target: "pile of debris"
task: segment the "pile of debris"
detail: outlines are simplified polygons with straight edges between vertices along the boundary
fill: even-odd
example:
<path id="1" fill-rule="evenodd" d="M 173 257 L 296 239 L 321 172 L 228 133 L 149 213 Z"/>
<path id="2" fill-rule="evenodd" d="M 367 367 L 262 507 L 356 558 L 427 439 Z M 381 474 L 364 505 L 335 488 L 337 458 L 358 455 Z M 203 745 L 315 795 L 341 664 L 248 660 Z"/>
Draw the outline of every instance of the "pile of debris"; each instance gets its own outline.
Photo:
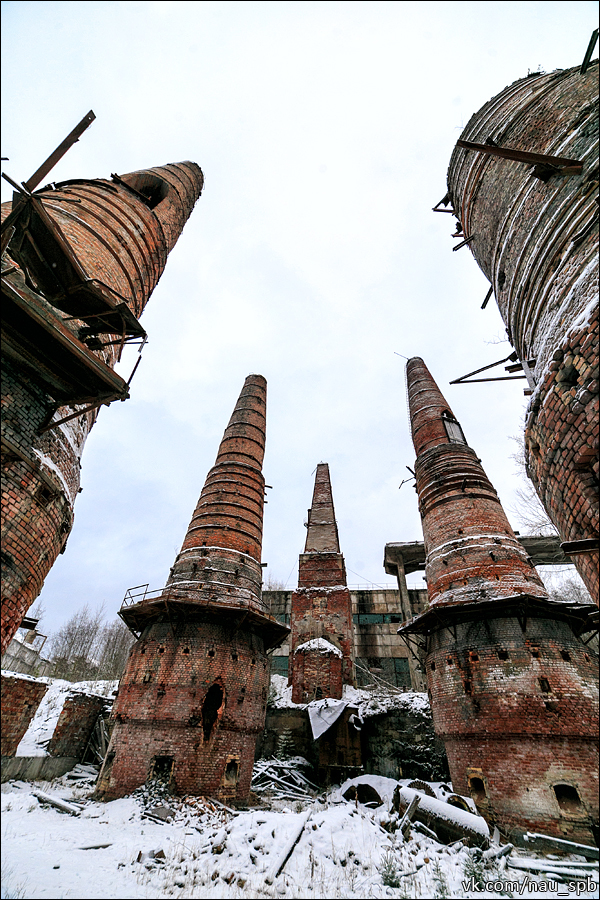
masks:
<path id="1" fill-rule="evenodd" d="M 287 760 L 276 759 L 260 760 L 254 765 L 251 788 L 255 794 L 264 796 L 269 799 L 286 800 L 296 800 L 300 801 L 313 799 L 317 794 L 321 793 L 321 789 L 307 778 L 300 770 L 309 767 L 309 763 L 301 757 L 297 757 Z"/>

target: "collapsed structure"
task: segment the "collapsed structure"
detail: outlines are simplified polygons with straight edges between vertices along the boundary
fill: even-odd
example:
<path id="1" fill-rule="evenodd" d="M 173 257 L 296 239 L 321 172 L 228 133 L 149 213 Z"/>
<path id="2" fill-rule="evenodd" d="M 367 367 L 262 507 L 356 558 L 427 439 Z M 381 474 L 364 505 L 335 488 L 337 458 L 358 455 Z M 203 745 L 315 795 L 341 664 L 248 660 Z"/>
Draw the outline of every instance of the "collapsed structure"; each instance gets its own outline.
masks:
<path id="1" fill-rule="evenodd" d="M 262 472 L 265 441 L 266 381 L 261 375 L 248 376 L 223 437 L 214 466 L 208 475 L 185 538 L 164 590 L 127 598 L 119 614 L 137 637 L 113 707 L 114 730 L 96 790 L 104 800 L 124 796 L 152 777 L 162 778 L 176 792 L 209 795 L 232 801 L 246 801 L 249 792 L 257 737 L 264 727 L 269 679 L 268 652 L 290 632 L 270 615 L 261 597 L 261 548 L 265 481 Z"/>
<path id="2" fill-rule="evenodd" d="M 126 342 L 143 342 L 146 336 L 139 319 L 165 267 L 166 261 L 203 188 L 203 173 L 194 162 L 183 162 L 105 179 L 74 179 L 38 189 L 35 175 L 13 195 L 13 201 L 2 206 L 3 383 L 2 394 L 2 654 L 40 590 L 59 553 L 63 552 L 73 523 L 74 502 L 80 489 L 81 452 L 101 406 L 129 397 L 129 384 L 113 370 Z"/>
<path id="3" fill-rule="evenodd" d="M 423 644 L 435 732 L 444 739 L 454 791 L 473 797 L 482 815 L 514 838 L 526 830 L 590 841 L 598 822 L 598 679 L 596 663 L 581 636 L 589 630 L 592 605 L 551 601 L 531 561 L 511 529 L 497 495 L 450 408 L 420 357 L 407 362 L 407 381 L 412 434 L 416 454 L 415 473 L 425 544 L 429 609 L 399 628 L 399 634 Z"/>
<path id="4" fill-rule="evenodd" d="M 509 371 L 523 370 L 531 397 L 525 425 L 526 469 L 546 510 L 594 600 L 598 603 L 598 217 L 598 62 L 545 75 L 534 72 L 504 89 L 471 118 L 453 153 L 448 174 L 448 193 L 443 202 L 459 218 L 458 232 L 490 282 L 515 353 Z"/>

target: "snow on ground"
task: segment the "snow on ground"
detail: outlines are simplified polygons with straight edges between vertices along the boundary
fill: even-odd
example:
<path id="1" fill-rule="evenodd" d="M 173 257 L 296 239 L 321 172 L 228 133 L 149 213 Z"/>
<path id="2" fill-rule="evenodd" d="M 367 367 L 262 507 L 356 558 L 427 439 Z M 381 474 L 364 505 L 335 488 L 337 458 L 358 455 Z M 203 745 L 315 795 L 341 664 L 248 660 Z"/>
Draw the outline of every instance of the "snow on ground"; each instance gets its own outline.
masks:
<path id="1" fill-rule="evenodd" d="M 415 832 L 408 841 L 383 829 L 396 781 L 376 776 L 365 777 L 385 801 L 377 810 L 341 798 L 353 780 L 312 801 L 289 806 L 275 800 L 271 808 L 250 809 L 234 815 L 224 811 L 215 813 L 179 799 L 173 821 L 163 824 L 143 818 L 142 799 L 130 797 L 106 803 L 88 800 L 94 781 L 84 779 L 89 767 L 79 767 L 51 783 L 8 782 L 2 786 L 2 817 L 3 897 L 101 900 L 127 898 L 373 898 L 499 897 L 499 890 L 471 890 L 467 884 L 471 876 L 491 882 L 510 881 L 526 885 L 504 894 L 535 898 L 572 895 L 587 899 L 598 894 L 553 882 L 554 889 L 544 891 L 544 875 L 530 876 L 506 867 L 506 858 L 485 864 L 480 851 L 467 849 L 461 842 L 448 847 Z M 32 791 L 37 789 L 84 805 L 78 818 L 41 804 Z M 279 877 L 275 874 L 294 835 L 305 816 L 309 815 L 299 840 Z"/>
<path id="2" fill-rule="evenodd" d="M 86 681 L 74 683 L 65 680 L 47 677 L 39 677 L 31 680 L 39 681 L 50 685 L 17 748 L 16 757 L 47 756 L 46 746 L 52 737 L 65 702 L 68 696 L 73 693 L 82 693 L 100 696 L 112 699 L 112 692 L 118 687 L 118 681 Z M 19 673 L 2 672 L 6 675 L 14 675 L 20 678 L 30 678 Z"/>

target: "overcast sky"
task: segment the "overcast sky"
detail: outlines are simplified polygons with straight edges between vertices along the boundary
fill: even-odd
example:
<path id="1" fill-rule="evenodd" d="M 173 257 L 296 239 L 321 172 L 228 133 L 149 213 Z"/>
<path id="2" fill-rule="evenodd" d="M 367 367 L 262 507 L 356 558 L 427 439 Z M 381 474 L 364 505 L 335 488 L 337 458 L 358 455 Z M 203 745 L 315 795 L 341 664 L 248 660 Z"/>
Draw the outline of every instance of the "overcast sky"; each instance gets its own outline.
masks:
<path id="1" fill-rule="evenodd" d="M 248 373 L 262 373 L 268 380 L 266 482 L 272 486 L 265 509 L 263 555 L 268 575 L 294 588 L 317 462 L 329 462 L 341 545 L 351 584 L 396 584 L 382 569 L 385 542 L 422 540 L 415 492 L 409 483 L 398 489 L 415 461 L 407 417 L 403 356 L 423 356 L 486 468 L 516 529 L 514 453 L 525 407 L 522 381 L 450 387 L 449 381 L 512 352 L 495 304 L 479 309 L 489 286 L 467 248 L 452 253 L 453 218 L 430 210 L 446 193 L 446 173 L 452 149 L 472 114 L 508 84 L 539 69 L 547 72 L 580 64 L 596 22 L 596 2 L 3 2 L 2 48 L 3 168 L 14 180 L 25 181 L 91 107 L 98 118 L 49 176 L 53 180 L 104 176 L 189 159 L 202 166 L 206 186 L 142 318 L 150 339 L 132 384 L 132 399 L 103 409 L 85 447 L 73 531 L 42 592 L 45 631 L 53 631 L 86 602 L 114 616 L 128 587 L 148 582 L 152 590 L 164 585 L 243 382 Z M 128 377 L 137 356 L 132 348 L 120 369 Z M 11 189 L 2 182 L 2 199 L 10 199 Z"/>

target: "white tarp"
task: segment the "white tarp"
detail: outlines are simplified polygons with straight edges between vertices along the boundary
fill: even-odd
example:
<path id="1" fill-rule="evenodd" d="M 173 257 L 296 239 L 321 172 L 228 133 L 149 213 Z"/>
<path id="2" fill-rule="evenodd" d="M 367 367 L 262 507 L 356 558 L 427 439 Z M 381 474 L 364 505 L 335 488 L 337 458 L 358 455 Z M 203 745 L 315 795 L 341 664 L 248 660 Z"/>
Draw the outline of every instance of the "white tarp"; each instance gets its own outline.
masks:
<path id="1" fill-rule="evenodd" d="M 344 700 L 328 699 L 313 702 L 308 705 L 308 712 L 314 740 L 316 740 L 336 722 L 341 715 L 348 704 Z"/>

